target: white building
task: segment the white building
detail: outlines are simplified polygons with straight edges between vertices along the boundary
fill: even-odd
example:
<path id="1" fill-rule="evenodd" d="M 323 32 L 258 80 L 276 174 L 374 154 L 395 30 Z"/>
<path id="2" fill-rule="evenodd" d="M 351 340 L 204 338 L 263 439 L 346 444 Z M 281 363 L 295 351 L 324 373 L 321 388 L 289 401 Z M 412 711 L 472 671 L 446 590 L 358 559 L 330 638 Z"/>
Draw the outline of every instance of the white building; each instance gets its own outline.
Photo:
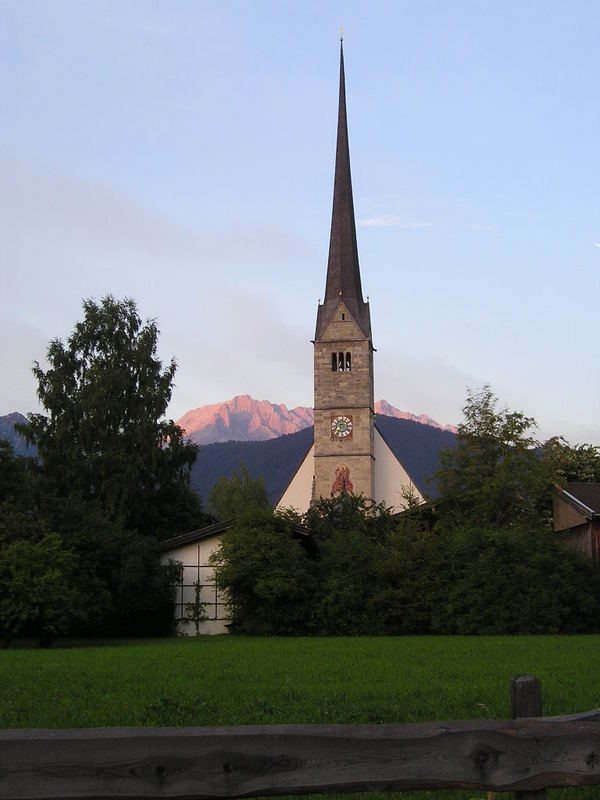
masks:
<path id="1" fill-rule="evenodd" d="M 206 618 L 200 623 L 199 632 L 203 634 L 220 634 L 228 632 L 227 626 L 230 621 L 227 610 L 226 599 L 219 595 L 214 578 L 214 569 L 210 563 L 210 556 L 218 548 L 221 536 L 231 527 L 232 522 L 225 522 L 184 534 L 162 543 L 163 553 L 161 561 L 166 564 L 170 559 L 182 564 L 181 576 L 176 591 L 175 616 L 177 631 L 180 635 L 196 635 L 196 625 L 193 619 L 193 606 L 196 600 L 196 587 L 199 587 L 199 599 L 202 604 Z"/>

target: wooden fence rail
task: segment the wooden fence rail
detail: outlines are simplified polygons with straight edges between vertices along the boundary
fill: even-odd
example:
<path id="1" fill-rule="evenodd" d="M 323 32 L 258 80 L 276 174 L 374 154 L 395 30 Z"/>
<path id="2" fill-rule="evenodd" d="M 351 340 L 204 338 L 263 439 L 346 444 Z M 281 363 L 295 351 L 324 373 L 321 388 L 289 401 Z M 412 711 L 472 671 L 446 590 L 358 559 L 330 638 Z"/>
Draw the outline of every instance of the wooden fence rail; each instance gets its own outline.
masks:
<path id="1" fill-rule="evenodd" d="M 0 732 L 0 799 L 33 798 L 222 798 L 377 790 L 460 789 L 534 792 L 545 788 L 600 784 L 600 712 L 565 717 L 437 722 L 396 725 L 270 725 L 212 728 L 123 728 L 63 730 L 7 730 Z"/>

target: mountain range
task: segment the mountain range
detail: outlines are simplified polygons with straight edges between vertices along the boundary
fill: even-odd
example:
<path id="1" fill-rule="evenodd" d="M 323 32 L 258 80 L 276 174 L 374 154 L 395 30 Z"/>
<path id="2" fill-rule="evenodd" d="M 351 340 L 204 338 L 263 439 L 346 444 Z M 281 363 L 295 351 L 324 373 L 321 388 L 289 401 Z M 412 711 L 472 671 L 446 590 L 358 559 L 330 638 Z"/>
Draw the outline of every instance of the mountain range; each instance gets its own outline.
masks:
<path id="1" fill-rule="evenodd" d="M 255 400 L 246 394 L 221 403 L 204 406 L 190 411 L 178 420 L 189 439 L 199 445 L 198 456 L 191 475 L 191 486 L 203 497 L 205 507 L 212 488 L 221 476 L 230 477 L 243 461 L 252 476 L 263 475 L 270 502 L 277 502 L 313 441 L 313 409 L 301 406 L 290 410 L 284 405 Z M 440 424 L 425 415 L 418 416 L 398 409 L 383 400 L 376 403 L 376 422 L 381 433 L 402 462 L 415 484 L 428 496 L 436 496 L 435 481 L 431 480 L 438 467 L 439 449 L 454 446 L 456 430 L 453 426 Z M 35 455 L 35 448 L 27 445 L 14 429 L 14 424 L 27 422 L 22 414 L 15 412 L 0 418 L 0 439 L 9 439 L 17 455 Z"/>
<path id="2" fill-rule="evenodd" d="M 197 459 L 192 469 L 191 482 L 193 489 L 201 495 L 206 508 L 211 489 L 220 476 L 230 477 L 242 462 L 252 476 L 263 475 L 270 501 L 274 504 L 278 501 L 313 442 L 313 426 L 269 440 L 241 442 L 235 441 L 209 444 L 199 447 Z M 433 498 L 438 495 L 434 475 L 439 467 L 439 450 L 454 446 L 456 439 L 456 433 L 410 420 L 378 415 L 376 419 L 377 427 L 393 451 L 398 456 L 414 483 L 426 496 Z"/>
<path id="3" fill-rule="evenodd" d="M 257 400 L 247 395 L 239 395 L 230 400 L 215 404 L 202 406 L 187 412 L 176 422 L 185 430 L 187 438 L 199 445 L 232 441 L 244 442 L 251 441 L 262 441 L 297 432 L 313 425 L 313 410 L 309 407 L 299 406 L 289 410 L 285 404 L 275 404 L 265 400 Z M 385 400 L 376 401 L 374 410 L 377 415 L 409 420 L 436 428 L 456 433 L 456 427 L 449 425 L 443 425 L 426 415 L 417 415 L 397 409 Z"/>

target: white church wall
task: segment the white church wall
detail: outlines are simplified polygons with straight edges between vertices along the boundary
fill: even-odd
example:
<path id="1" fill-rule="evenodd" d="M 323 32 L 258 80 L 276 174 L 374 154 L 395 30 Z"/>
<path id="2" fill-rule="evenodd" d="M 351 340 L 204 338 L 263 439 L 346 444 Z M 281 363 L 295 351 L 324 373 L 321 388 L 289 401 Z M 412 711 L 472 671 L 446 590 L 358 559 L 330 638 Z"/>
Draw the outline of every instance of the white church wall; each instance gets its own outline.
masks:
<path id="1" fill-rule="evenodd" d="M 290 508 L 302 513 L 307 511 L 311 502 L 314 470 L 314 445 L 313 445 L 299 467 L 275 509 L 281 510 Z"/>
<path id="2" fill-rule="evenodd" d="M 408 474 L 391 449 L 375 427 L 374 453 L 375 457 L 375 501 L 392 507 L 394 511 L 400 511 L 406 507 L 406 501 L 403 495 L 403 491 L 410 491 L 412 486 L 413 496 L 421 502 L 425 502 L 424 498 L 412 482 Z"/>
<path id="3" fill-rule="evenodd" d="M 406 500 L 403 494 L 412 490 L 414 497 L 420 502 L 425 502 L 425 498 L 412 482 L 407 472 L 375 427 L 374 445 L 375 465 L 375 502 L 390 506 L 396 511 L 400 511 L 406 507 Z M 293 508 L 301 513 L 307 511 L 311 502 L 314 467 L 314 445 L 301 464 L 278 504 L 277 509 Z"/>
<path id="4" fill-rule="evenodd" d="M 204 609 L 207 619 L 200 623 L 200 634 L 220 634 L 228 632 L 227 624 L 231 621 L 228 615 L 226 599 L 217 589 L 215 582 L 214 569 L 209 562 L 210 555 L 219 547 L 220 537 L 215 535 L 171 549 L 163 554 L 161 559 L 164 564 L 170 559 L 181 562 L 183 566 L 181 581 L 177 587 L 175 605 L 175 618 L 178 633 L 182 635 L 196 635 L 196 624 L 188 618 L 187 604 L 195 602 L 195 582 L 200 584 L 200 600 L 206 604 Z"/>

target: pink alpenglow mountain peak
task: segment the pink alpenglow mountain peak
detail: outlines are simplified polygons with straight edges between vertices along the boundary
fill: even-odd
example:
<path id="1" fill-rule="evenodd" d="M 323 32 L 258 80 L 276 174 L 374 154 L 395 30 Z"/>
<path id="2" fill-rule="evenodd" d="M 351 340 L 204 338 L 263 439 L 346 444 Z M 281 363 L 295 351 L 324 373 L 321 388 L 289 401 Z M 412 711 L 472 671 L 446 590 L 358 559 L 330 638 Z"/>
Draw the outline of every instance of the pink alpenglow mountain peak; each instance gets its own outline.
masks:
<path id="1" fill-rule="evenodd" d="M 453 433 L 457 433 L 456 426 L 449 424 L 442 424 L 425 414 L 416 415 L 410 412 L 402 411 L 394 407 L 386 400 L 376 401 L 374 410 L 376 414 L 414 421 L 426 425 L 443 430 L 449 431 Z"/>
<path id="2" fill-rule="evenodd" d="M 256 400 L 248 395 L 239 395 L 230 400 L 215 404 L 200 407 L 189 411 L 178 420 L 177 424 L 184 429 L 187 437 L 198 445 L 230 441 L 256 441 L 270 439 L 297 432 L 313 424 L 313 408 L 299 406 L 290 410 L 283 404 L 275 404 L 265 400 Z M 383 399 L 375 404 L 375 413 L 410 420 L 438 428 L 455 432 L 454 426 L 440 424 L 426 415 L 417 415 L 397 409 Z"/>
<path id="3" fill-rule="evenodd" d="M 283 404 L 275 404 L 262 400 L 256 400 L 248 395 L 239 395 L 230 400 L 197 408 L 188 412 L 176 422 L 185 430 L 187 438 L 197 444 L 205 444 L 229 441 L 256 441 L 276 438 L 285 434 L 294 433 L 313 424 L 313 413 L 311 408 L 300 407 L 290 410 Z"/>

